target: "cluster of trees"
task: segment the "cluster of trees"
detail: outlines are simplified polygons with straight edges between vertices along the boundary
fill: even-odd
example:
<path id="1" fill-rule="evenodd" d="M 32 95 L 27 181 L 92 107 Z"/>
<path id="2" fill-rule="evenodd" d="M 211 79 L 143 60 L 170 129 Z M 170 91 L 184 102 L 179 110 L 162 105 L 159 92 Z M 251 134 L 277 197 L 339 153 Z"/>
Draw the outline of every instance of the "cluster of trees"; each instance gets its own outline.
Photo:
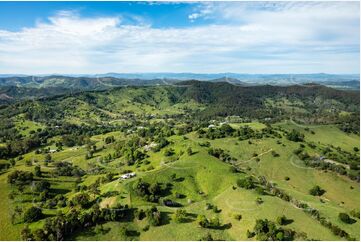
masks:
<path id="1" fill-rule="evenodd" d="M 217 127 L 211 127 L 207 129 L 198 129 L 197 132 L 199 137 L 202 138 L 215 139 L 229 137 L 238 137 L 238 140 L 247 140 L 252 138 L 256 139 L 260 139 L 265 136 L 266 137 L 281 137 L 279 133 L 275 131 L 274 131 L 272 127 L 268 125 L 268 126 L 260 131 L 255 130 L 248 126 L 249 125 L 242 126 L 237 129 L 232 128 L 229 124 L 222 124 L 221 126 Z"/>
<path id="2" fill-rule="evenodd" d="M 322 196 L 326 191 L 319 186 L 317 185 L 313 187 L 309 190 L 309 193 L 314 196 Z"/>
<path id="3" fill-rule="evenodd" d="M 23 139 L 7 141 L 5 146 L 0 146 L 0 158 L 5 159 L 11 158 L 28 153 L 30 151 L 41 146 L 42 145 L 44 141 L 37 135 L 31 135 L 33 136 L 23 138 Z"/>
<path id="4" fill-rule="evenodd" d="M 321 216 L 312 216 L 315 218 L 325 227 L 329 228 L 334 235 L 339 236 L 346 239 L 347 240 L 356 240 L 356 239 L 351 237 L 347 232 L 331 222 L 325 218 Z"/>
<path id="5" fill-rule="evenodd" d="M 142 209 L 135 209 L 134 213 L 134 217 L 139 220 L 141 220 L 145 218 L 147 218 L 149 225 L 145 227 L 148 229 L 150 224 L 152 226 L 157 226 L 161 225 L 162 221 L 162 218 L 161 213 L 157 208 L 156 206 L 152 206 L 151 208 L 145 210 L 145 211 Z M 185 211 L 183 210 L 179 210 L 181 211 L 176 210 L 176 211 L 173 215 L 173 219 L 177 222 L 182 222 L 184 218 L 185 214 Z"/>
<path id="6" fill-rule="evenodd" d="M 298 142 L 303 142 L 304 140 L 304 134 L 303 134 L 300 132 L 294 129 L 290 132 L 287 132 L 286 134 L 286 138 L 291 141 Z"/>
<path id="7" fill-rule="evenodd" d="M 168 137 L 174 135 L 175 133 L 171 125 L 168 124 L 163 122 L 159 122 L 155 123 L 148 123 L 142 124 L 145 126 L 137 130 L 137 133 L 139 137 L 147 138 L 160 137 Z"/>
<path id="8" fill-rule="evenodd" d="M 154 139 L 156 140 L 154 140 L 156 143 L 157 144 L 153 149 L 154 152 L 158 152 L 159 151 L 163 148 L 167 146 L 170 142 L 165 138 L 161 136 Z"/>
<path id="9" fill-rule="evenodd" d="M 329 157 L 330 159 L 337 160 L 342 163 L 352 165 L 357 165 L 353 167 L 350 168 L 355 170 L 359 169 L 359 158 L 360 160 L 359 154 L 359 150 L 358 146 L 353 148 L 353 153 L 342 149 L 341 147 L 334 147 L 333 144 L 322 149 L 322 154 L 325 156 Z"/>
<path id="10" fill-rule="evenodd" d="M 272 221 L 267 220 L 269 219 L 257 219 L 254 227 L 253 232 L 248 232 L 248 237 L 252 237 L 255 235 L 257 240 L 262 241 L 285 241 L 283 240 L 289 241 L 293 240 L 296 234 L 296 232 L 290 229 L 286 229 L 281 227 L 277 227 L 276 224 Z"/>
<path id="11" fill-rule="evenodd" d="M 319 169 L 323 170 L 327 170 L 335 172 L 341 175 L 343 175 L 347 176 L 351 179 L 354 180 L 359 181 L 360 177 L 359 175 L 359 171 L 355 170 L 348 169 L 343 166 L 342 165 L 323 161 L 315 159 L 304 159 L 304 161 L 305 165 Z M 309 158 L 311 157 L 306 157 Z"/>
<path id="12" fill-rule="evenodd" d="M 360 180 L 360 173 L 358 164 L 355 164 L 353 160 L 352 162 L 354 163 L 350 163 L 350 169 L 348 169 L 344 166 L 343 165 L 329 162 L 326 162 L 317 157 L 312 157 L 300 147 L 300 148 L 294 150 L 294 154 L 296 154 L 304 163 L 307 166 L 323 170 L 327 170 L 335 172 L 341 175 L 344 175 L 349 177 L 350 179 L 355 180 L 359 182 Z"/>
<path id="13" fill-rule="evenodd" d="M 348 233 L 332 223 L 324 217 L 322 217 L 319 211 L 309 206 L 308 204 L 301 202 L 285 193 L 285 192 L 279 189 L 273 184 L 267 181 L 265 177 L 262 176 L 258 178 L 258 183 L 263 186 L 263 188 L 272 194 L 284 200 L 293 204 L 297 207 L 302 209 L 306 213 L 310 215 L 313 218 L 317 220 L 324 226 L 328 228 L 336 235 L 344 238 L 348 240 L 356 240 L 350 237 Z M 251 187 L 250 179 L 245 178 L 241 183 L 245 187 Z M 278 220 L 279 224 L 283 224 L 286 218 L 280 217 Z M 261 237 L 257 240 L 268 240 L 263 236 L 269 236 L 261 233 Z M 315 188 L 316 194 L 321 194 L 318 192 L 323 190 L 320 188 Z M 342 215 L 343 219 L 347 220 L 346 216 Z M 250 237 L 255 234 L 250 233 Z M 272 240 L 276 240 L 274 237 Z M 290 240 L 289 238 L 284 240 Z"/>
<path id="14" fill-rule="evenodd" d="M 352 114 L 340 116 L 339 118 L 339 122 L 338 126 L 340 129 L 341 130 L 347 133 L 350 133 L 359 134 L 360 130 L 360 117 L 359 113 L 350 113 Z"/>
<path id="15" fill-rule="evenodd" d="M 233 162 L 237 159 L 229 155 L 229 153 L 224 150 L 220 148 L 209 148 L 208 150 L 208 154 L 217 158 L 223 161 L 224 162 Z"/>
<path id="16" fill-rule="evenodd" d="M 320 222 L 320 224 L 328 228 L 336 235 L 344 238 L 348 240 L 354 240 L 356 239 L 350 237 L 348 233 L 332 223 L 320 214 L 320 213 L 317 209 L 310 207 L 307 203 L 301 202 L 287 194 L 283 191 L 279 189 L 273 184 L 267 181 L 265 177 L 261 176 L 258 180 L 260 185 L 261 184 L 264 188 L 264 189 L 268 191 L 272 194 L 288 202 L 290 202 L 297 207 L 301 209 L 306 213 L 310 215 L 313 218 Z"/>
<path id="17" fill-rule="evenodd" d="M 227 137 L 229 136 L 233 136 L 235 131 L 229 124 L 223 124 L 219 127 L 214 127 L 206 129 L 208 130 L 200 129 L 197 132 L 200 138 L 216 139 L 221 138 Z"/>
<path id="18" fill-rule="evenodd" d="M 265 191 L 274 196 L 278 197 L 283 200 L 287 202 L 290 202 L 292 198 L 290 198 L 292 197 L 282 190 L 276 187 L 274 183 L 267 181 L 267 180 L 264 176 L 260 176 L 259 178 L 258 176 L 258 181 L 259 185 L 261 185 L 264 190 Z"/>
<path id="19" fill-rule="evenodd" d="M 80 146 L 84 144 L 85 144 L 85 137 L 87 137 L 83 135 L 69 134 L 64 134 L 63 136 L 62 134 L 61 144 L 67 146 L 67 147 Z"/>
<path id="20" fill-rule="evenodd" d="M 0 126 L 0 137 L 6 145 L 0 147 L 0 158 L 6 159 L 27 153 L 32 150 L 39 148 L 44 145 L 46 145 L 49 139 L 55 136 L 61 136 L 62 138 L 60 142 L 58 142 L 57 147 L 61 147 L 63 145 L 70 147 L 77 145 L 83 145 L 89 141 L 88 137 L 99 134 L 103 134 L 117 130 L 119 130 L 119 126 L 102 125 L 102 124 L 94 126 L 69 124 L 60 118 L 56 120 L 52 120 L 48 116 L 42 120 L 37 120 L 45 124 L 45 128 L 36 130 L 37 131 L 32 132 L 27 136 L 22 136 L 16 129 L 10 118 L 6 118 L 6 125 Z M 7 113 L 1 113 L 1 116 L 7 116 Z M 22 110 L 27 114 L 29 109 Z M 19 109 L 24 109 L 24 106 L 20 106 Z M 29 120 L 33 120 L 30 116 Z M 6 128 L 10 128 L 7 131 Z"/>
<path id="21" fill-rule="evenodd" d="M 134 183 L 133 188 L 134 190 L 137 194 L 138 195 L 142 197 L 146 200 L 150 202 L 158 202 L 160 197 L 162 193 L 162 188 L 160 184 L 156 182 L 157 183 L 150 184 L 139 179 L 138 181 Z"/>
<path id="22" fill-rule="evenodd" d="M 73 176 L 80 177 L 84 175 L 85 173 L 86 172 L 77 166 L 73 166 L 73 164 L 69 162 L 63 161 L 61 161 L 59 162 L 54 163 L 55 167 L 55 169 L 54 171 L 56 175 L 61 176 Z"/>
<path id="23" fill-rule="evenodd" d="M 187 213 L 186 210 L 182 209 L 177 209 L 172 215 L 172 219 L 177 223 L 181 223 L 185 221 L 187 217 Z"/>
<path id="24" fill-rule="evenodd" d="M 123 156 L 124 156 L 127 162 L 127 165 L 133 165 L 135 163 L 144 159 L 148 156 L 139 149 L 138 149 L 131 147 L 129 148 L 124 148 L 122 152 L 123 152 Z"/>
<path id="25" fill-rule="evenodd" d="M 16 170 L 14 171 L 8 175 L 7 180 L 9 184 L 22 185 L 31 183 L 33 180 L 33 176 L 34 176 L 32 172 Z"/>
<path id="26" fill-rule="evenodd" d="M 91 202 L 90 197 L 88 193 L 83 192 L 79 194 L 78 194 L 73 197 L 71 201 L 71 205 L 76 206 L 78 205 L 79 206 L 82 208 L 88 208 L 91 204 Z"/>
<path id="27" fill-rule="evenodd" d="M 239 128 L 237 136 L 240 137 L 237 139 L 242 140 L 246 140 L 248 139 L 255 138 L 257 139 L 262 138 L 262 133 L 259 132 L 253 129 L 247 125 Z"/>
<path id="28" fill-rule="evenodd" d="M 53 209 L 57 207 L 60 208 L 66 207 L 67 205 L 67 199 L 64 195 L 60 194 L 58 194 L 54 196 L 54 194 L 49 194 L 49 193 L 45 191 L 41 193 L 40 194 L 40 199 L 43 203 L 42 202 L 40 206 L 45 207 L 43 208 Z"/>
<path id="29" fill-rule="evenodd" d="M 238 179 L 237 181 L 237 185 L 242 188 L 248 189 L 252 189 L 255 188 L 255 182 L 252 177 L 248 176 L 248 177 Z"/>
<path id="30" fill-rule="evenodd" d="M 184 135 L 191 132 L 195 130 L 193 127 L 193 125 L 189 123 L 185 123 L 187 124 L 180 126 L 176 128 L 176 133 L 179 135 Z"/>
<path id="31" fill-rule="evenodd" d="M 39 192 L 39 193 L 43 192 L 47 192 L 50 188 L 51 184 L 47 181 L 42 180 L 38 181 L 35 184 L 34 188 L 35 192 Z"/>
<path id="32" fill-rule="evenodd" d="M 282 138 L 282 135 L 273 128 L 270 124 L 266 122 L 265 125 L 267 126 L 261 130 L 262 136 L 267 138 L 268 137 L 278 138 Z"/>
<path id="33" fill-rule="evenodd" d="M 34 222 L 40 220 L 43 216 L 43 214 L 42 209 L 34 206 L 32 206 L 24 212 L 24 222 L 29 223 Z"/>
<path id="34" fill-rule="evenodd" d="M 146 158 L 148 155 L 141 151 L 140 148 L 146 144 L 145 140 L 140 138 L 136 136 L 135 136 L 131 138 L 131 139 L 124 143 L 116 145 L 115 150 L 116 148 L 116 152 L 114 156 L 115 157 L 122 156 L 125 158 L 128 165 L 133 165 L 133 164 Z"/>
<path id="35" fill-rule="evenodd" d="M 107 208 L 101 208 L 96 204 L 91 208 L 87 212 L 73 208 L 69 213 L 65 214 L 60 213 L 54 217 L 47 218 L 42 228 L 34 229 L 36 230 L 31 231 L 27 225 L 21 232 L 22 239 L 27 241 L 32 240 L 42 240 L 40 241 L 49 240 L 66 240 L 70 236 L 77 230 L 86 228 L 108 221 L 122 221 L 128 213 L 132 211 L 126 206 L 118 205 L 111 209 Z"/>
<path id="36" fill-rule="evenodd" d="M 216 229 L 220 227 L 221 225 L 221 223 L 218 217 L 214 217 L 210 219 L 209 219 L 204 215 L 198 215 L 197 217 L 197 221 L 198 225 L 204 228 L 212 228 Z"/>
<path id="37" fill-rule="evenodd" d="M 38 177 L 41 177 L 42 175 L 41 167 L 37 165 L 37 166 L 34 167 L 34 175 Z"/>
<path id="38" fill-rule="evenodd" d="M 159 210 L 154 206 L 153 205 L 150 209 L 146 210 L 145 214 L 148 219 L 149 224 L 153 226 L 157 226 L 161 225 L 161 214 Z"/>
<path id="39" fill-rule="evenodd" d="M 17 130 L 14 123 L 10 118 L 5 118 L 5 116 L 2 120 L 2 121 L 0 124 L 0 142 L 3 143 L 7 141 L 7 140 L 11 140 L 20 139 L 22 136 Z"/>
<path id="40" fill-rule="evenodd" d="M 37 193 L 37 195 L 32 202 L 37 202 L 37 208 L 45 208 L 52 209 L 56 207 L 65 207 L 67 204 L 67 199 L 61 194 L 51 193 L 51 185 L 48 181 L 44 180 L 34 180 L 33 173 L 25 171 L 20 171 L 16 170 L 8 175 L 8 183 L 17 185 L 19 192 L 23 192 L 26 185 L 32 184 L 31 189 L 32 193 Z M 15 192 L 11 192 L 9 196 L 10 199 L 13 199 L 16 194 Z M 30 210 L 35 212 L 35 209 Z M 31 212 L 27 213 L 31 215 Z M 28 218 L 23 220 L 29 220 Z"/>
<path id="41" fill-rule="evenodd" d="M 288 222 L 289 221 L 285 215 L 284 215 L 277 217 L 276 222 L 280 225 L 286 225 Z"/>

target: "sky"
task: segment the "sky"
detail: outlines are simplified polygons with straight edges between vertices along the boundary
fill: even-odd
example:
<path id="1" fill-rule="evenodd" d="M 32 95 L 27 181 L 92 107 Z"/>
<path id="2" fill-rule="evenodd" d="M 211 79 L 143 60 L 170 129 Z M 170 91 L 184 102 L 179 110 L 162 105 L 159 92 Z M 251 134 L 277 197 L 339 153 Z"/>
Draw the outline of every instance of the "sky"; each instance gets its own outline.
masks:
<path id="1" fill-rule="evenodd" d="M 221 73 L 225 72 L 262 74 L 281 73 L 313 73 L 358 74 L 360 70 L 360 9 L 359 2 L 0 2 L 0 74 L 96 74 L 113 72 L 122 73 L 166 72 Z"/>

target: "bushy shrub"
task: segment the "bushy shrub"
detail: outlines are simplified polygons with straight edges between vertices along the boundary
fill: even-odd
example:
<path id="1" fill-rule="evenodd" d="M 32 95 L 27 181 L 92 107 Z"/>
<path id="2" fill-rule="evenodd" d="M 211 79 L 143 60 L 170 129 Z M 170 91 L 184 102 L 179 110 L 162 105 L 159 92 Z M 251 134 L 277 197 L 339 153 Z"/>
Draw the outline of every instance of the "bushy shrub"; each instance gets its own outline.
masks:
<path id="1" fill-rule="evenodd" d="M 33 222 L 37 221 L 43 217 L 43 214 L 41 208 L 35 207 L 33 206 L 26 210 L 24 214 L 24 222 Z"/>
<path id="2" fill-rule="evenodd" d="M 249 189 L 253 189 L 254 187 L 254 183 L 252 178 L 250 177 L 245 177 L 247 178 L 239 179 L 237 181 L 237 185 L 242 188 Z"/>
<path id="3" fill-rule="evenodd" d="M 315 186 L 314 187 L 310 189 L 309 193 L 314 196 L 319 196 L 323 195 L 326 191 L 319 186 L 317 185 Z"/>

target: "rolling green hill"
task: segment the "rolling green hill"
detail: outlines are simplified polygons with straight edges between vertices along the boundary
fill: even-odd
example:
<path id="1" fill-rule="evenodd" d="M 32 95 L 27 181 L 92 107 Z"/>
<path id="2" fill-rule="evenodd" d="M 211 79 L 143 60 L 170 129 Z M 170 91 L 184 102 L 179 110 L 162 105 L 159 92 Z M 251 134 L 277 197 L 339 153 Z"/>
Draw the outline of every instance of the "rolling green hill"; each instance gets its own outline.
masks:
<path id="1" fill-rule="evenodd" d="M 75 94 L 65 94 L 4 105 L 0 110 L 0 183 L 0 240 L 240 240 L 360 240 L 359 209 L 360 205 L 359 164 L 359 92 L 337 90 L 319 85 L 286 86 L 257 86 L 253 87 L 237 86 L 228 83 L 185 81 L 176 85 L 119 87 L 106 90 L 80 92 Z"/>

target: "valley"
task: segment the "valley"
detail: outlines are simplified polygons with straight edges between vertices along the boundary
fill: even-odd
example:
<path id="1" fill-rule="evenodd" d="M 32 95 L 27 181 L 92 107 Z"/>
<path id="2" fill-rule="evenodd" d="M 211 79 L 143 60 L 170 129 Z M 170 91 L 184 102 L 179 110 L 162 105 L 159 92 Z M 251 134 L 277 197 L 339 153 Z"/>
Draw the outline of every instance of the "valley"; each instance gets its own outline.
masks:
<path id="1" fill-rule="evenodd" d="M 321 85 L 304 85 L 274 86 L 268 85 L 244 86 L 223 82 L 211 82 L 190 80 L 176 83 L 112 87 L 106 90 L 94 88 L 73 93 L 68 92 L 5 103 L 0 107 L 0 205 L 2 209 L 0 219 L 0 240 L 268 240 L 359 240 L 360 174 L 359 91 L 339 90 Z"/>

